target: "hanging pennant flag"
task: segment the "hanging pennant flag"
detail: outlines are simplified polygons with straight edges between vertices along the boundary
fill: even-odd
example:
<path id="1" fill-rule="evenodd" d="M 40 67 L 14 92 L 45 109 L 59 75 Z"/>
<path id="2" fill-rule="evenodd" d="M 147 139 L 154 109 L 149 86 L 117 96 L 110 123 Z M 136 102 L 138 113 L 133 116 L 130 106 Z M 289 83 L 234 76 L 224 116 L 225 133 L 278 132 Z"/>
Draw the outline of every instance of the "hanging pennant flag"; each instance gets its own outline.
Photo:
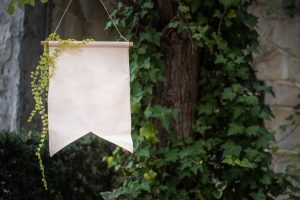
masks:
<path id="1" fill-rule="evenodd" d="M 129 62 L 129 47 L 131 43 L 127 42 L 90 42 L 77 49 L 64 49 L 55 60 L 53 75 L 50 79 L 48 97 L 49 148 L 51 156 L 69 144 L 87 134 L 92 133 L 133 153 L 133 145 L 131 135 L 130 87 Z M 57 42 L 49 42 L 49 52 L 52 53 L 58 44 Z"/>

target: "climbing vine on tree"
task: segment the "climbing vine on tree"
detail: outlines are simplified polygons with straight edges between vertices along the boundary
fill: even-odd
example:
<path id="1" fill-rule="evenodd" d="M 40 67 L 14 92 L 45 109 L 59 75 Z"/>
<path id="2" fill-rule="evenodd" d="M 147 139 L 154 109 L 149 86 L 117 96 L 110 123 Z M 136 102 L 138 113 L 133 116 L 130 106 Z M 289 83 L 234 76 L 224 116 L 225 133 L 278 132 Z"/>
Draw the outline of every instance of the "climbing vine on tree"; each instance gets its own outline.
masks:
<path id="1" fill-rule="evenodd" d="M 180 1 L 167 1 L 171 7 L 174 14 L 165 27 L 161 26 L 160 22 L 165 20 L 160 9 L 159 1 L 141 0 L 120 2 L 112 14 L 124 34 L 135 44 L 131 51 L 131 92 L 132 120 L 135 154 L 129 155 L 117 147 L 112 155 L 105 158 L 109 166 L 119 172 L 119 188 L 101 195 L 106 199 L 227 199 L 272 199 L 282 192 L 278 184 L 279 179 L 270 168 L 272 158 L 269 147 L 274 138 L 272 134 L 262 124 L 263 120 L 270 119 L 272 115 L 269 108 L 263 104 L 263 97 L 266 92 L 272 93 L 271 89 L 266 87 L 256 79 L 254 70 L 251 65 L 252 55 L 257 46 L 256 18 L 247 12 L 247 8 L 252 4 L 252 0 L 240 1 L 235 0 L 203 1 L 184 0 Z M 199 56 L 198 73 L 198 102 L 195 108 L 196 118 L 193 128 L 193 132 L 187 137 L 181 138 L 172 125 L 172 121 L 181 113 L 174 105 L 159 105 L 155 99 L 158 94 L 156 89 L 161 84 L 165 84 L 164 67 L 167 56 L 160 46 L 167 38 L 169 32 L 179 34 L 184 33 L 188 34 Z M 163 133 L 165 142 L 160 141 L 160 133 Z M 112 28 L 111 22 L 107 22 L 107 28 Z"/>

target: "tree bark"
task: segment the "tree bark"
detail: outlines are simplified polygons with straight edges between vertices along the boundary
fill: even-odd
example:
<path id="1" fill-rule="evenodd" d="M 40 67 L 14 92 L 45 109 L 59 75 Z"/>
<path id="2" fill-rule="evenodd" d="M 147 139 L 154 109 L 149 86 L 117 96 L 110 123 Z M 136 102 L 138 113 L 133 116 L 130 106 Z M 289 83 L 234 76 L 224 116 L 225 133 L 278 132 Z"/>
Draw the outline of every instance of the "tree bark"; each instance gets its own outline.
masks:
<path id="1" fill-rule="evenodd" d="M 172 121 L 170 125 L 171 129 L 177 132 L 180 138 L 186 137 L 192 135 L 192 127 L 195 122 L 195 109 L 198 97 L 198 90 L 197 81 L 198 75 L 197 71 L 198 59 L 198 53 L 196 45 L 193 45 L 193 41 L 188 32 L 183 32 L 179 33 L 170 31 L 162 38 L 161 43 L 162 52 L 164 52 L 165 61 L 164 70 L 164 82 L 158 85 L 157 88 L 156 98 L 158 103 L 165 106 L 173 108 L 178 108 L 180 111 L 177 119 Z M 174 15 L 172 8 L 172 0 L 158 0 L 158 4 L 161 17 L 160 24 L 165 27 L 172 19 Z M 164 133 L 160 130 L 159 137 L 160 141 L 164 144 Z"/>
<path id="2" fill-rule="evenodd" d="M 172 4 L 172 0 L 158 0 L 159 11 L 161 16 L 160 22 L 162 26 L 166 26 L 171 20 L 172 19 L 174 14 L 173 13 Z"/>
<path id="3" fill-rule="evenodd" d="M 197 81 L 198 75 L 197 71 L 198 57 L 196 46 L 193 43 L 187 32 L 180 33 L 172 32 L 162 41 L 162 46 L 165 58 L 164 73 L 164 82 L 157 87 L 157 101 L 159 104 L 174 108 L 178 108 L 180 111 L 177 119 L 172 121 L 170 125 L 171 129 L 177 132 L 180 138 L 190 136 L 192 135 L 192 127 L 195 121 L 195 109 L 198 97 L 198 91 Z M 160 133 L 159 137 L 163 142 L 164 138 L 163 133 Z"/>

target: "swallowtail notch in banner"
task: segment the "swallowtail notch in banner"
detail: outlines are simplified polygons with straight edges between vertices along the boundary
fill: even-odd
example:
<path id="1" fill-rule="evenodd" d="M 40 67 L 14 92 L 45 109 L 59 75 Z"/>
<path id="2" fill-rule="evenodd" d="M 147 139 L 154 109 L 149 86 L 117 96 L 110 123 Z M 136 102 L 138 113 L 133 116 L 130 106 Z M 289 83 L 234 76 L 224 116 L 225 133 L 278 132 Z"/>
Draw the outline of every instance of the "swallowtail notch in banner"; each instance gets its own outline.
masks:
<path id="1" fill-rule="evenodd" d="M 90 42 L 75 50 L 66 48 L 62 51 L 56 59 L 53 74 L 49 81 L 48 104 L 49 142 L 50 157 L 69 144 L 87 134 L 92 133 L 133 153 L 133 145 L 131 135 L 130 87 L 129 58 L 129 48 L 133 44 L 129 42 Z M 53 53 L 58 43 L 50 40 L 49 45 L 49 54 Z"/>

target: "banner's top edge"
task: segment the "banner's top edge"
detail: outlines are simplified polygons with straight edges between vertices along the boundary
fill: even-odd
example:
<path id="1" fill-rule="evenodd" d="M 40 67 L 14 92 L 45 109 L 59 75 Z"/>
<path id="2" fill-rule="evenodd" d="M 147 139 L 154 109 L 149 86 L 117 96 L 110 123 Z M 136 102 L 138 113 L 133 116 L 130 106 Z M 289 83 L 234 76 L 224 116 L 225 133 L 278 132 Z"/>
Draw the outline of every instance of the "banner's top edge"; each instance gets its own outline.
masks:
<path id="1" fill-rule="evenodd" d="M 125 47 L 123 48 L 128 47 L 128 48 L 133 46 L 133 42 L 123 41 L 92 41 L 85 44 L 84 43 L 84 47 Z M 49 47 L 57 47 L 59 43 L 58 41 L 49 41 Z M 41 41 L 42 46 L 43 45 L 46 44 L 46 41 Z M 83 41 L 74 41 L 74 43 L 80 43 Z"/>

